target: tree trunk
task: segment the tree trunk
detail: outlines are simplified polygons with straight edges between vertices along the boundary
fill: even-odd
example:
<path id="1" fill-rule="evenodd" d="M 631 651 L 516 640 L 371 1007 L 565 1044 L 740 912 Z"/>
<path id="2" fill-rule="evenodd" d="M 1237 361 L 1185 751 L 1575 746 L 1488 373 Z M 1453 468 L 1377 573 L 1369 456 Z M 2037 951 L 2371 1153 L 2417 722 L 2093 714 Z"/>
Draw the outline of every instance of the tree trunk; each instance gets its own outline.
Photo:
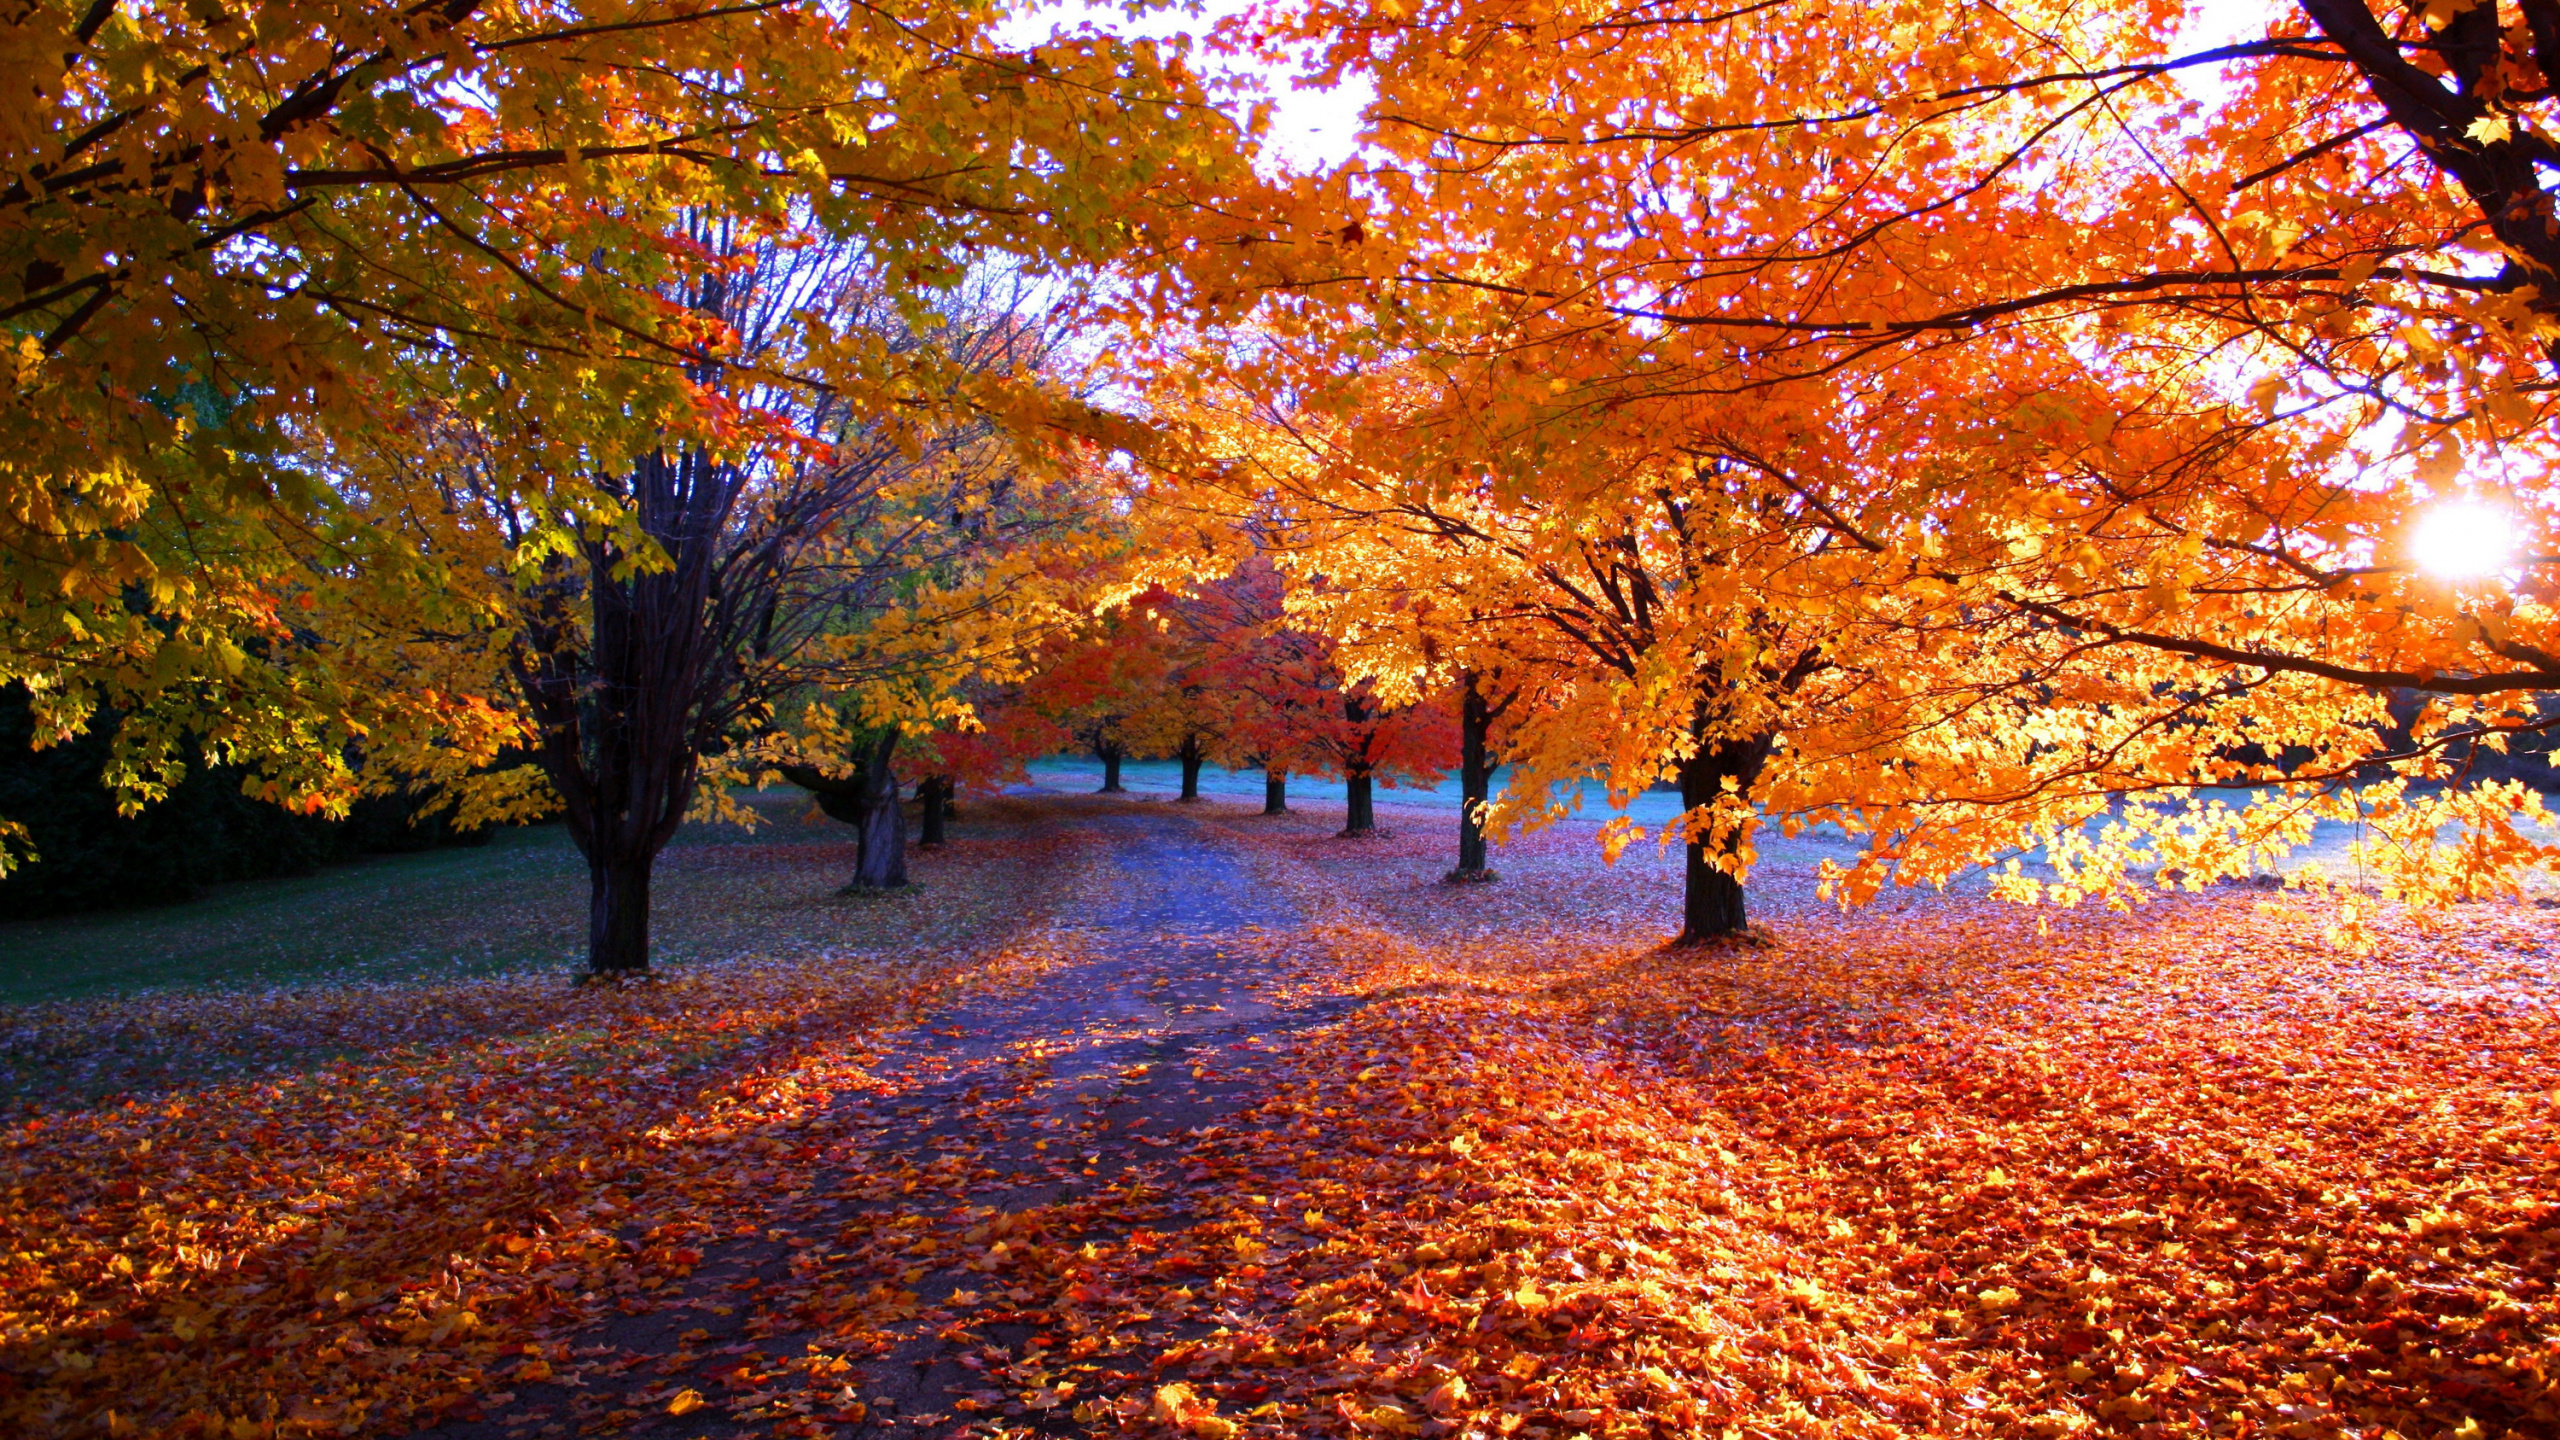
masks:
<path id="1" fill-rule="evenodd" d="M 918 786 L 922 809 L 919 843 L 919 850 L 939 849 L 945 842 L 945 822 L 954 781 L 948 776 L 933 776 L 921 781 Z"/>
<path id="2" fill-rule="evenodd" d="M 1346 776 L 1347 803 L 1346 822 L 1339 838 L 1356 838 L 1376 834 L 1373 804 L 1373 776 L 1364 768 Z"/>
<path id="3" fill-rule="evenodd" d="M 616 975 L 646 972 L 649 958 L 649 887 L 655 852 L 632 846 L 613 854 L 599 846 L 590 861 L 591 880 L 589 974 Z"/>
<path id="4" fill-rule="evenodd" d="M 1739 850 L 1743 837 L 1738 831 L 1718 841 L 1712 853 L 1704 840 L 1692 838 L 1685 851 L 1683 927 L 1674 944 L 1689 945 L 1747 932 L 1744 885 L 1738 877 L 1712 862 L 1718 856 L 1729 858 Z M 1764 766 L 1776 737 L 1766 736 L 1747 741 L 1706 744 L 1680 765 L 1678 773 L 1684 809 L 1695 810 L 1726 794 L 1725 783 L 1729 778 L 1746 801 Z"/>
<path id="5" fill-rule="evenodd" d="M 1287 772 L 1285 768 L 1266 768 L 1265 805 L 1262 813 L 1267 816 L 1289 814 L 1286 802 Z"/>
<path id="6" fill-rule="evenodd" d="M 590 867 L 589 976 L 645 974 L 649 967 L 649 884 L 656 857 L 680 827 L 700 771 L 694 723 L 702 606 L 691 575 L 656 571 L 615 583 L 607 556 L 589 557 L 589 635 L 583 656 L 563 660 L 564 645 L 513 656 L 523 690 L 544 724 L 537 757 L 564 805 L 565 826 Z M 564 590 L 560 604 L 544 613 L 554 619 L 568 613 Z"/>
<path id="7" fill-rule="evenodd" d="M 780 768 L 784 779 L 812 792 L 824 813 L 855 828 L 857 852 L 854 874 L 844 888 L 846 892 L 906 885 L 903 815 L 899 802 L 899 788 L 892 761 L 899 734 L 893 730 L 875 739 L 860 742 L 853 758 L 858 768 L 852 776 L 831 776 L 816 767 L 787 765 Z M 918 787 L 923 793 L 935 782 L 927 781 Z"/>
<path id="8" fill-rule="evenodd" d="M 1458 866 L 1445 877 L 1450 882 L 1488 881 L 1496 877 L 1489 867 L 1482 810 L 1487 800 L 1494 766 L 1489 755 L 1489 738 L 1494 709 L 1482 692 L 1479 677 L 1469 673 L 1461 698 L 1461 760 L 1462 806 L 1459 827 Z"/>
<path id="9" fill-rule="evenodd" d="M 1125 793 L 1120 777 L 1125 750 L 1117 743 L 1096 744 L 1095 753 L 1102 761 L 1104 768 L 1104 779 L 1099 793 L 1108 794 Z"/>
<path id="10" fill-rule="evenodd" d="M 1738 879 L 1708 862 L 1706 847 L 1692 842 L 1686 849 L 1682 930 L 1675 944 L 1687 945 L 1746 932 L 1748 927 L 1744 887 Z"/>
<path id="11" fill-rule="evenodd" d="M 858 850 L 855 875 L 846 889 L 854 891 L 896 888 L 906 885 L 904 814 L 900 802 L 899 787 L 891 761 L 898 735 L 893 729 L 867 747 L 862 755 L 856 826 Z"/>
<path id="12" fill-rule="evenodd" d="M 1364 695 L 1354 692 L 1343 695 L 1343 717 L 1354 726 L 1359 726 L 1357 750 L 1347 758 L 1344 768 L 1347 794 L 1346 823 L 1338 838 L 1361 838 L 1377 834 L 1372 801 L 1373 787 L 1372 757 L 1377 733 L 1368 724 L 1376 714 Z"/>
<path id="13" fill-rule="evenodd" d="M 1200 800 L 1199 779 L 1205 757 L 1200 740 L 1195 736 L 1186 736 L 1178 753 L 1182 768 L 1181 801 L 1194 802 Z"/>

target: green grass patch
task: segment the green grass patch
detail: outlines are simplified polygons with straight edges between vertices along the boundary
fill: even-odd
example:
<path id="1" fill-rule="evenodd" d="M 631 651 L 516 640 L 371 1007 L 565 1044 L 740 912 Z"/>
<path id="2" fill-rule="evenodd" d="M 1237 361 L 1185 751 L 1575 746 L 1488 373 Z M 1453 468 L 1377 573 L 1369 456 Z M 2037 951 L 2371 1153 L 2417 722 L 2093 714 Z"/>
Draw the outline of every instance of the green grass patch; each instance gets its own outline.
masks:
<path id="1" fill-rule="evenodd" d="M 297 986 L 317 982 L 442 980 L 547 969 L 566 973 L 583 962 L 588 871 L 564 829 L 555 825 L 499 832 L 486 846 L 370 858 L 303 876 L 220 886 L 184 905 L 0 923 L 0 1005 L 112 996 L 169 988 Z M 850 828 L 811 815 L 805 796 L 781 792 L 746 797 L 764 819 L 752 832 L 736 826 L 690 825 L 661 858 L 653 885 L 653 957 L 664 967 L 745 954 L 777 956 L 877 943 L 879 924 L 852 916 L 859 904 L 835 896 L 853 866 Z"/>

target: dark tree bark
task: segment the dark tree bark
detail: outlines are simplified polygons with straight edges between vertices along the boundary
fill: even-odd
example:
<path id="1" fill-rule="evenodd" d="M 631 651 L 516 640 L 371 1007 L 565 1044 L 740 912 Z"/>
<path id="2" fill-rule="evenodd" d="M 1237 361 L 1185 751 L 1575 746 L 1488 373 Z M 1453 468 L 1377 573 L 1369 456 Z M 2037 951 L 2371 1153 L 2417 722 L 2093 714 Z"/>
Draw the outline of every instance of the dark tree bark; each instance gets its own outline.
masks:
<path id="1" fill-rule="evenodd" d="M 892 730 L 864 742 L 855 753 L 856 769 L 852 775 L 831 776 L 813 766 L 783 766 L 781 772 L 786 780 L 812 792 L 826 814 L 855 828 L 857 855 L 854 874 L 844 889 L 848 892 L 896 888 L 906 885 L 904 816 L 892 760 L 899 734 Z"/>
<path id="2" fill-rule="evenodd" d="M 628 484 L 641 526 L 670 554 L 671 567 L 633 574 L 621 569 L 619 552 L 604 539 L 587 540 L 577 561 L 556 559 L 528 598 L 525 636 L 509 653 L 518 683 L 540 730 L 535 756 L 562 801 L 565 826 L 590 865 L 589 974 L 618 976 L 647 970 L 649 882 L 655 859 L 680 826 L 695 790 L 703 744 L 716 727 L 717 699 L 730 685 L 711 593 L 719 564 L 719 528 L 737 481 L 729 467 L 689 451 L 645 457 L 635 465 Z M 581 646 L 579 610 L 587 612 Z"/>
<path id="3" fill-rule="evenodd" d="M 1747 932 L 1748 925 L 1742 880 L 1712 863 L 1716 853 L 1729 858 L 1739 847 L 1740 835 L 1725 838 L 1712 855 L 1706 843 L 1694 839 L 1686 846 L 1682 930 L 1674 944 L 1691 945 Z M 1730 779 L 1746 800 L 1769 758 L 1775 736 L 1763 736 L 1751 740 L 1702 744 L 1699 751 L 1681 763 L 1678 774 L 1684 808 L 1695 809 L 1726 793 L 1725 782 Z"/>
<path id="4" fill-rule="evenodd" d="M 1496 877 L 1490 866 L 1482 818 L 1496 764 L 1489 751 L 1492 722 L 1510 705 L 1513 693 L 1506 693 L 1498 703 L 1487 695 L 1485 678 L 1471 671 L 1466 677 L 1461 697 L 1461 758 L 1462 806 L 1459 827 L 1459 863 L 1444 879 L 1454 883 L 1491 881 Z"/>
<path id="5" fill-rule="evenodd" d="M 1346 776 L 1347 805 L 1345 826 L 1339 834 L 1341 838 L 1353 838 L 1374 835 L 1376 831 L 1373 803 L 1374 777 L 1363 767 Z"/>
<path id="6" fill-rule="evenodd" d="M 1180 801 L 1195 802 L 1199 800 L 1199 779 L 1205 758 L 1203 747 L 1198 735 L 1187 735 L 1177 753 L 1182 767 L 1182 776 Z"/>
<path id="7" fill-rule="evenodd" d="M 867 768 L 865 778 L 870 799 L 857 830 L 858 848 L 856 872 L 846 889 L 853 892 L 901 888 L 909 882 L 905 863 L 905 817 L 896 780 L 883 763 L 875 779 Z"/>
<path id="8" fill-rule="evenodd" d="M 2414 141 L 2414 150 L 2459 185 L 2474 203 L 2479 218 L 2512 257 L 2504 264 L 2495 288 L 2510 292 L 2532 285 L 2533 310 L 2548 317 L 2556 310 L 2549 276 L 2560 269 L 2560 230 L 2546 222 L 2554 202 L 2541 177 L 2550 146 L 2529 132 L 2485 140 L 2472 127 L 2499 114 L 2495 106 L 2507 83 L 2499 77 L 2506 47 L 2500 6 L 2475 4 L 2456 10 L 2440 28 L 2432 19 L 2409 39 L 2399 39 L 2388 28 L 2390 6 L 2379 16 L 2370 0 L 2302 0 L 2301 9 L 2360 75 L 2388 118 Z M 2547 75 L 2560 58 L 2560 9 L 2546 0 L 2527 0 L 2520 8 L 2539 65 Z M 2446 72 L 2441 79 L 2402 51 L 2428 51 Z M 2546 360 L 2560 367 L 2560 342 L 2545 342 Z"/>
<path id="9" fill-rule="evenodd" d="M 1377 834 L 1373 805 L 1374 776 L 1367 751 L 1369 741 L 1364 738 L 1361 753 L 1347 757 L 1344 768 L 1347 796 L 1346 823 L 1338 838 L 1362 838 Z M 1358 695 L 1345 695 L 1343 704 L 1346 719 L 1357 725 L 1371 718 L 1372 712 L 1365 699 Z"/>
<path id="10" fill-rule="evenodd" d="M 1095 743 L 1094 752 L 1104 765 L 1104 779 L 1099 793 L 1108 794 L 1126 793 L 1120 779 L 1122 762 L 1125 757 L 1125 748 L 1116 741 L 1104 741 Z"/>
<path id="11" fill-rule="evenodd" d="M 649 890 L 655 853 L 614 855 L 596 853 L 589 856 L 591 884 L 589 972 L 597 974 L 624 974 L 647 969 L 650 897 Z"/>
<path id="12" fill-rule="evenodd" d="M 931 776 L 918 783 L 918 791 L 922 806 L 918 850 L 939 849 L 945 842 L 945 828 L 954 782 L 950 776 Z"/>
<path id="13" fill-rule="evenodd" d="M 1287 805 L 1287 772 L 1285 768 L 1266 768 L 1265 801 L 1263 815 L 1279 815 L 1289 813 Z"/>

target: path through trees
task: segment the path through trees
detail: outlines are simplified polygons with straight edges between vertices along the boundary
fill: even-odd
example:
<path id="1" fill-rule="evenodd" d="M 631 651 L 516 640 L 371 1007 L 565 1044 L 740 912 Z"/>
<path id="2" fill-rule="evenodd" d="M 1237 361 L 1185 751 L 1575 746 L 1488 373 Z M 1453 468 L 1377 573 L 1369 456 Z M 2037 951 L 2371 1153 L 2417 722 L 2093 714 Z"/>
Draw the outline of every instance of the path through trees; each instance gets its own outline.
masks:
<path id="1" fill-rule="evenodd" d="M 452 1440 L 489 1440 L 584 1426 L 614 1411 L 632 1412 L 622 1435 L 764 1433 L 787 1414 L 947 1423 L 1031 1414 L 989 1349 L 1026 1361 L 1041 1327 L 1005 1318 L 1011 1266 L 939 1267 L 919 1283 L 917 1242 L 949 1225 L 1020 1253 L 1095 1244 L 1117 1251 L 1202 1220 L 1185 1202 L 1198 1136 L 1234 1123 L 1274 1038 L 1339 1017 L 1351 1001 L 1306 990 L 1248 942 L 1304 922 L 1296 904 L 1253 872 L 1247 854 L 1181 816 L 1144 806 L 1091 817 L 1106 843 L 1110 892 L 1096 896 L 1079 959 L 1014 992 L 982 995 L 929 1019 L 895 1045 L 871 1092 L 842 1095 L 828 1115 L 851 1137 L 859 1162 L 832 1169 L 810 1193 L 773 1196 L 769 1213 L 737 1215 L 736 1233 L 705 1251 L 679 1296 L 561 1340 L 614 1378 L 519 1385 L 511 1403 L 428 1432 Z M 805 1364 L 808 1354 L 844 1355 L 829 1297 L 868 1296 L 875 1284 L 911 1297 L 886 1304 L 873 1338 L 891 1343 L 844 1370 Z M 1132 1381 L 1161 1357 L 1115 1346 L 1066 1357 L 1081 1337 L 1049 1336 L 1050 1363 L 1064 1379 L 1088 1358 Z M 1167 1295 L 1148 1303 L 1172 1317 L 1186 1309 Z M 701 1411 L 675 1401 L 688 1389 L 706 1398 Z M 733 1422 L 726 1407 L 761 1397 Z M 1076 1397 L 1052 1388 L 1066 1414 Z M 1166 1290 L 1198 1274 L 1172 1272 Z M 1196 1316 L 1176 1330 L 1206 1331 Z"/>
<path id="2" fill-rule="evenodd" d="M 2539 1339 L 2557 1322 L 2548 1079 L 2560 1066 L 2560 996 L 2539 908 L 2486 905 L 2378 928 L 2372 954 L 2323 942 L 2323 902 L 2241 886 L 2162 900 L 2140 913 L 2034 912 L 1959 893 L 1841 914 L 1799 880 L 1763 889 L 1781 946 L 1664 947 L 1659 917 L 1677 865 L 1598 873 L 1587 834 L 1526 836 L 1503 849 L 1500 885 L 1443 885 L 1446 832 L 1336 841 L 1337 811 L 1267 819 L 1238 797 L 1184 805 L 1072 796 L 977 813 L 904 891 L 805 912 L 826 943 L 568 991 L 524 978 L 26 1008 L 3 1060 L 166 1050 L 175 1036 L 249 1065 L 161 1079 L 111 1104 L 35 1099 L 0 1149 L 10 1306 L 45 1334 L 0 1350 L 0 1432 L 202 1434 L 438 1434 L 450 1440 L 1147 1434 L 1246 1437 L 1606 1433 L 1608 1417 L 1647 1417 L 1654 1434 L 2201 1434 L 2237 1411 L 2254 1431 L 2547 1434 L 2555 1423 Z"/>

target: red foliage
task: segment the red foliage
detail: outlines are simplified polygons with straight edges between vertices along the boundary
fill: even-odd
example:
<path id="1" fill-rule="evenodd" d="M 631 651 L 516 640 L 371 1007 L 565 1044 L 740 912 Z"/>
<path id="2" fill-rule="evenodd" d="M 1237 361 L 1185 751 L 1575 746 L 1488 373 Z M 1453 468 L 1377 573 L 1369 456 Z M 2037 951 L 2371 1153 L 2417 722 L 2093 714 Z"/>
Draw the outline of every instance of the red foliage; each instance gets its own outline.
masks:
<path id="1" fill-rule="evenodd" d="M 1452 706 L 1430 702 L 1396 707 L 1381 705 L 1368 683 L 1347 683 L 1335 662 L 1335 643 L 1327 637 L 1291 626 L 1284 609 L 1284 577 L 1258 556 L 1187 602 L 1204 637 L 1199 667 L 1209 687 L 1225 696 L 1228 716 L 1224 749 L 1237 763 L 1342 778 L 1373 776 L 1391 785 L 1400 780 L 1432 785 L 1456 761 L 1457 733 Z"/>

